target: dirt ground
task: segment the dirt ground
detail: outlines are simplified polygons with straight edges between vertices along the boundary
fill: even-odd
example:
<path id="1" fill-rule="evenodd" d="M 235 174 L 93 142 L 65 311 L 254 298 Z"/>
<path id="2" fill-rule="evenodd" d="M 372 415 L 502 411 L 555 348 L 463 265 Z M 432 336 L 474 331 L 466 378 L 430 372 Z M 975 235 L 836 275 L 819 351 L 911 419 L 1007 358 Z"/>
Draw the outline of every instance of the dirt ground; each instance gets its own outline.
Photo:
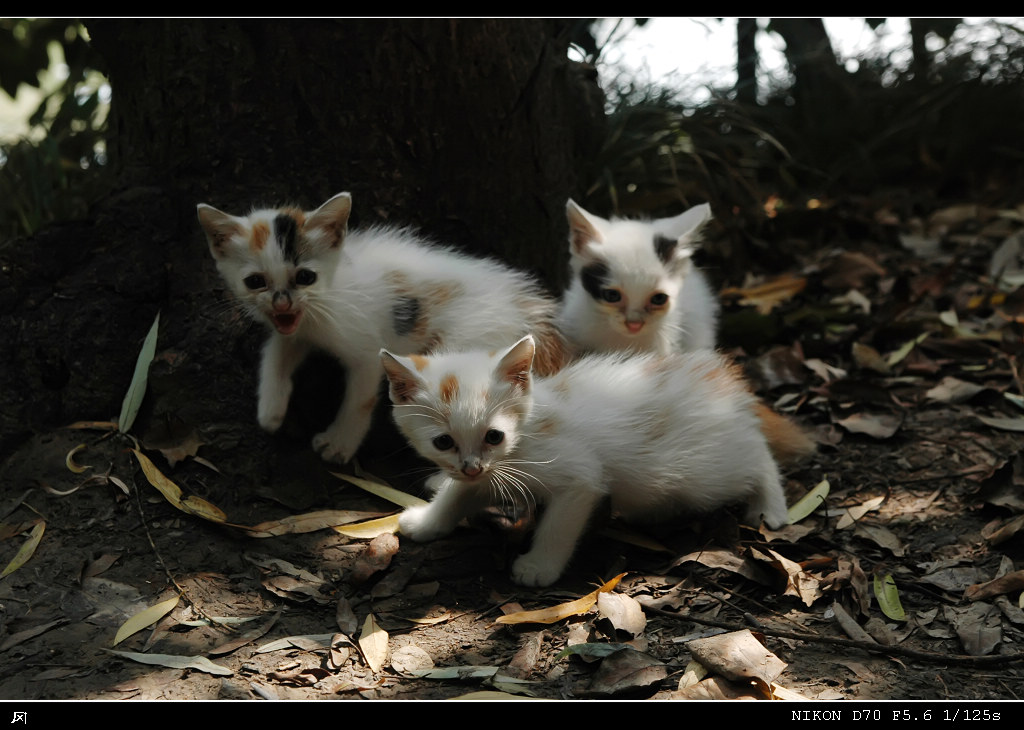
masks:
<path id="1" fill-rule="evenodd" d="M 682 520 L 668 528 L 641 530 L 612 523 L 596 524 L 565 576 L 549 589 L 524 589 L 510 582 L 508 567 L 528 537 L 529 515 L 489 514 L 440 541 L 420 546 L 399 536 L 354 539 L 330 528 L 258 538 L 242 527 L 328 510 L 359 510 L 361 520 L 392 513 L 399 507 L 331 474 L 355 470 L 319 462 L 300 424 L 268 437 L 250 423 L 211 424 L 185 432 L 170 420 L 138 426 L 141 452 L 184 492 L 217 506 L 232 524 L 222 524 L 179 510 L 146 479 L 128 436 L 98 427 L 39 433 L 0 465 L 3 490 L 0 564 L 7 565 L 37 535 L 35 551 L 0 581 L 0 697 L 7 699 L 363 699 L 444 699 L 465 696 L 644 699 L 797 698 L 812 700 L 1019 700 L 1024 676 L 1024 577 L 1021 364 L 1024 299 L 1018 278 L 1024 255 L 1008 251 L 1022 215 L 975 207 L 938 211 L 912 236 L 908 220 L 887 220 L 884 208 L 859 212 L 870 235 L 842 247 L 817 247 L 781 272 L 768 272 L 724 293 L 723 345 L 742 361 L 763 398 L 814 432 L 820 451 L 786 472 L 790 505 L 827 480 L 826 505 L 779 532 L 740 526 L 734 510 Z M 386 409 L 358 464 L 366 473 L 417 496 L 426 472 L 387 424 Z M 700 647 L 707 638 L 745 639 L 747 629 L 777 659 L 732 657 L 716 662 Z M 515 622 L 515 611 L 547 608 L 584 597 L 621 573 L 621 581 L 592 604 L 548 623 Z M 174 608 L 116 644 L 115 635 L 130 617 L 181 594 Z M 144 663 L 183 661 L 189 666 Z"/>

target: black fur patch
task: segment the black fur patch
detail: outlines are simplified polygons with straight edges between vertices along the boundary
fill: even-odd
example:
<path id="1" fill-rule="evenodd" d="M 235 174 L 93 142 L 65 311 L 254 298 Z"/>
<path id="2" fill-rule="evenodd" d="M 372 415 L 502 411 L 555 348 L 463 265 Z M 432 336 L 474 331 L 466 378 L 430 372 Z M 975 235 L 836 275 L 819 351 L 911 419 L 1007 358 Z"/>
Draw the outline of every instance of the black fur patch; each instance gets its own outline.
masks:
<path id="1" fill-rule="evenodd" d="M 595 262 L 584 267 L 580 273 L 580 280 L 583 287 L 595 300 L 602 300 L 601 291 L 607 287 L 607 282 L 609 271 L 607 265 L 601 262 Z"/>
<path id="2" fill-rule="evenodd" d="M 293 217 L 283 214 L 278 214 L 274 220 L 274 234 L 275 238 L 279 243 L 286 259 L 297 264 L 298 254 L 297 250 L 298 234 L 297 222 Z"/>
<path id="3" fill-rule="evenodd" d="M 667 265 L 671 263 L 678 241 L 661 235 L 655 235 L 654 240 L 654 244 L 655 250 L 660 260 Z"/>
<path id="4" fill-rule="evenodd" d="M 418 299 L 411 297 L 401 297 L 395 304 L 392 310 L 393 326 L 395 333 L 400 336 L 405 336 L 410 334 L 415 328 L 419 318 L 420 312 L 420 303 Z"/>

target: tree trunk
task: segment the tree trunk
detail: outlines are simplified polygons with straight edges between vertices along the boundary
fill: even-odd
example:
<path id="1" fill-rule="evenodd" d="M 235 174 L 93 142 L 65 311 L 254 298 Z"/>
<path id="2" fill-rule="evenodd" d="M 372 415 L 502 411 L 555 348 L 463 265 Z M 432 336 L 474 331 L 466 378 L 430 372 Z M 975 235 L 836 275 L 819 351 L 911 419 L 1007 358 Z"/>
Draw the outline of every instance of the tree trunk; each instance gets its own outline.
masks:
<path id="1" fill-rule="evenodd" d="M 822 19 L 818 18 L 771 18 L 770 28 L 782 36 L 786 45 L 785 54 L 789 68 L 794 77 L 793 94 L 798 106 L 826 105 L 834 103 L 842 95 L 843 89 L 839 67 Z"/>
<path id="2" fill-rule="evenodd" d="M 564 200 L 581 192 L 587 162 L 596 158 L 602 135 L 602 100 L 596 85 L 568 61 L 564 22 L 552 20 L 347 19 L 343 20 L 170 20 L 104 19 L 86 22 L 93 44 L 105 60 L 113 92 L 109 149 L 117 186 L 87 220 L 46 231 L 30 240 L 7 242 L 0 249 L 1 326 L 7 338 L 0 362 L 0 456 L 31 431 L 83 418 L 107 418 L 117 413 L 143 337 L 158 309 L 163 323 L 147 406 L 161 416 L 200 425 L 225 420 L 253 423 L 257 350 L 264 332 L 233 315 L 194 215 L 200 201 L 240 214 L 254 205 L 293 203 L 311 209 L 341 190 L 353 192 L 355 226 L 386 221 L 417 225 L 428 234 L 478 254 L 494 256 L 531 271 L 556 291 L 566 279 Z"/>
<path id="3" fill-rule="evenodd" d="M 755 105 L 757 101 L 757 73 L 758 55 L 756 46 L 757 22 L 756 18 L 737 18 L 737 65 L 736 100 L 742 104 Z"/>

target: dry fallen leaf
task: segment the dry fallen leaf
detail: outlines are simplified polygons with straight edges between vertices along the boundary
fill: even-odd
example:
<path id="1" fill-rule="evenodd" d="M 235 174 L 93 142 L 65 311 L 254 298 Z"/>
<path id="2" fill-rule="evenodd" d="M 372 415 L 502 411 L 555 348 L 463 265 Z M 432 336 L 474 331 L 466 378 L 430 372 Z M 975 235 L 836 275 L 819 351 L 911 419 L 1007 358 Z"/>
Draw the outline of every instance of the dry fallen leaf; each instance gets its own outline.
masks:
<path id="1" fill-rule="evenodd" d="M 103 649 L 109 653 L 140 663 L 182 669 L 194 669 L 214 675 L 233 675 L 233 671 L 220 665 L 215 664 L 205 657 L 201 656 L 186 656 L 159 654 L 146 654 L 108 649 Z"/>
<path id="2" fill-rule="evenodd" d="M 496 623 L 503 624 L 538 623 L 550 624 L 573 615 L 584 613 L 594 606 L 600 593 L 613 590 L 626 574 L 621 573 L 594 591 L 576 600 L 539 610 L 517 612 L 504 615 L 496 619 Z"/>
<path id="3" fill-rule="evenodd" d="M 769 650 L 748 630 L 744 629 L 701 639 L 697 639 L 687 642 L 686 646 L 696 660 L 711 671 L 733 681 L 739 681 L 756 679 L 770 686 L 781 674 L 787 665 Z"/>
<path id="4" fill-rule="evenodd" d="M 362 539 L 371 539 L 383 534 L 394 534 L 398 532 L 399 526 L 398 521 L 399 515 L 395 514 L 384 517 L 347 525 L 336 526 L 331 528 L 336 532 L 351 538 Z"/>
<path id="5" fill-rule="evenodd" d="M 114 646 L 139 631 L 155 623 L 175 608 L 181 598 L 176 594 L 170 598 L 135 614 L 122 624 L 118 630 L 113 641 Z"/>
<path id="6" fill-rule="evenodd" d="M 387 660 L 389 635 L 377 623 L 372 613 L 368 615 L 364 622 L 358 641 L 359 646 L 368 665 L 374 673 L 379 673 Z"/>
<path id="7" fill-rule="evenodd" d="M 331 472 L 332 476 L 339 478 L 395 504 L 405 507 L 424 505 L 426 501 L 414 496 L 384 484 L 341 473 Z"/>
<path id="8" fill-rule="evenodd" d="M 34 525 L 27 540 L 21 547 L 0 575 L 1 578 L 5 577 L 22 567 L 33 555 L 44 533 L 46 524 L 45 521 L 40 521 Z"/>
<path id="9" fill-rule="evenodd" d="M 382 513 L 351 510 L 322 510 L 298 515 L 292 515 L 281 519 L 264 522 L 247 528 L 250 537 L 262 538 L 290 534 L 297 534 L 306 533 L 379 517 Z"/>

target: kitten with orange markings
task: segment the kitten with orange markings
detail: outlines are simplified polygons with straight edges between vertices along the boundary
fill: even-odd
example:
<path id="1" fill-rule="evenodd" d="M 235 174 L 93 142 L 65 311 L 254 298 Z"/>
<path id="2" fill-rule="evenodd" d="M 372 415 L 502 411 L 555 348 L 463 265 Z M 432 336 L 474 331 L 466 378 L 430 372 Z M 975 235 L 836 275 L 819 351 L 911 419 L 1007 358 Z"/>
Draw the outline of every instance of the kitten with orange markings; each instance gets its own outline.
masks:
<path id="1" fill-rule="evenodd" d="M 260 367 L 257 419 L 262 428 L 274 433 L 283 422 L 291 395 L 293 373 L 313 347 L 334 355 L 346 369 L 346 392 L 334 423 L 313 439 L 313 447 L 327 460 L 344 462 L 353 457 L 369 429 L 383 373 L 378 352 L 383 346 L 401 354 L 428 353 L 440 347 L 501 346 L 532 331 L 538 336 L 538 367 L 547 373 L 559 369 L 566 356 L 565 344 L 554 323 L 556 305 L 528 275 L 496 262 L 474 258 L 431 242 L 407 228 L 381 226 L 348 232 L 352 196 L 341 192 L 310 213 L 295 208 L 259 209 L 238 217 L 201 203 L 197 214 L 220 273 L 249 315 L 271 327 Z"/>
<path id="2" fill-rule="evenodd" d="M 718 303 L 701 271 L 693 266 L 692 259 L 700 239 L 701 230 L 711 218 L 711 208 L 706 204 L 698 205 L 674 217 L 655 220 L 605 219 L 588 212 L 569 199 L 566 210 L 570 230 L 571 284 L 564 296 L 558 326 L 580 350 L 597 352 L 631 350 L 663 354 L 715 348 Z"/>
<path id="3" fill-rule="evenodd" d="M 579 350 L 593 352 L 635 351 L 665 354 L 715 348 L 719 304 L 702 272 L 693 266 L 692 257 L 699 245 L 701 230 L 711 219 L 711 207 L 704 203 L 673 217 L 654 220 L 605 219 L 588 212 L 569 199 L 566 208 L 568 221 L 573 281 L 564 296 L 558 326 Z M 780 463 L 796 463 L 814 453 L 816 445 L 799 425 L 760 403 L 756 409 L 770 448 Z"/>
<path id="4" fill-rule="evenodd" d="M 428 357 L 403 357 L 382 349 L 380 356 L 388 379 L 395 423 L 416 450 L 440 468 L 426 483 L 436 494 L 428 505 L 405 509 L 399 519 L 401 533 L 417 541 L 428 541 L 452 531 L 461 519 L 489 505 L 518 502 L 545 503 L 529 551 L 515 560 L 511 574 L 518 584 L 548 586 L 562 574 L 598 502 L 609 497 L 613 513 L 632 521 L 659 521 L 686 511 L 707 511 L 735 502 L 746 502 L 745 520 L 778 528 L 788 521 L 787 509 L 778 471 L 760 428 L 758 404 L 730 362 L 711 350 L 668 355 L 618 353 L 583 357 L 549 378 L 533 378 L 537 344 L 529 335 L 511 347 L 495 351 L 447 352 Z"/>

